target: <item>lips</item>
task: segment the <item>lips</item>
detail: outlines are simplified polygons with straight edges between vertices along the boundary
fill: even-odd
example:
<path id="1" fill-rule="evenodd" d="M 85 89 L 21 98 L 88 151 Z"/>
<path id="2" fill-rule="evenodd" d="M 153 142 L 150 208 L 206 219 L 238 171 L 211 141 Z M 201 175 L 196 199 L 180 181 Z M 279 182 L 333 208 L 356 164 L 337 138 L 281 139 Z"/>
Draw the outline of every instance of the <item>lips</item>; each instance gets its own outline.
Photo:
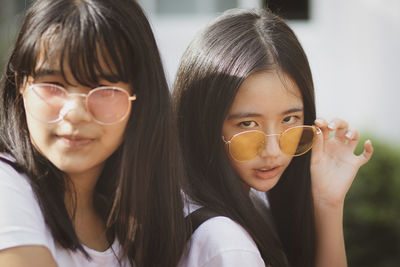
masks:
<path id="1" fill-rule="evenodd" d="M 78 148 L 83 147 L 91 143 L 95 139 L 91 138 L 77 135 L 57 135 L 57 138 L 69 147 L 74 148 Z"/>
<path id="2" fill-rule="evenodd" d="M 276 165 L 272 166 L 267 166 L 256 169 L 254 169 L 255 174 L 258 178 L 265 179 L 270 179 L 276 177 L 279 173 L 281 169 L 280 165 Z"/>

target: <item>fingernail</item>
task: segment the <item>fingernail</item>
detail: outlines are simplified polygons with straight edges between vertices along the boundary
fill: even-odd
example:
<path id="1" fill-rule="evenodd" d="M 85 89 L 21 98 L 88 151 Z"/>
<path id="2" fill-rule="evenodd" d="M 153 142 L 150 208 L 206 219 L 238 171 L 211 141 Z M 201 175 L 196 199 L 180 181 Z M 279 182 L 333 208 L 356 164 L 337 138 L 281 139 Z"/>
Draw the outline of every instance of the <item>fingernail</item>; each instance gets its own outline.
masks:
<path id="1" fill-rule="evenodd" d="M 329 122 L 328 128 L 333 129 L 335 129 L 336 123 L 335 122 L 331 122 L 330 124 Z"/>
<path id="2" fill-rule="evenodd" d="M 350 139 L 354 136 L 353 135 L 352 131 L 348 131 L 345 135 L 345 136 Z"/>
<path id="3" fill-rule="evenodd" d="M 323 120 L 321 119 L 317 119 L 314 121 L 318 124 L 323 124 Z"/>

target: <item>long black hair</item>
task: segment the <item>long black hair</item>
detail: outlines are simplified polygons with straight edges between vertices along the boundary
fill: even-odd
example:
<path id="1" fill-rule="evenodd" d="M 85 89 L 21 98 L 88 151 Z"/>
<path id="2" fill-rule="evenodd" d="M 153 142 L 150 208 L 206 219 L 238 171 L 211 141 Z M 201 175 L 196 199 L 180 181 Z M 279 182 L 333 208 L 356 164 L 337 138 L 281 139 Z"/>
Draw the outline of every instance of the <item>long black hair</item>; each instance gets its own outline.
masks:
<path id="1" fill-rule="evenodd" d="M 246 10 L 234 9 L 225 12 L 206 28 L 193 40 L 183 56 L 175 83 L 174 99 L 177 111 L 179 134 L 188 178 L 185 187 L 186 192 L 195 201 L 233 219 L 244 227 L 250 234 L 256 243 L 265 262 L 277 266 L 286 266 L 284 252 L 291 266 L 314 266 L 315 236 L 310 176 L 310 153 L 293 159 L 275 187 L 268 192 L 271 209 L 277 228 L 280 241 L 274 239 L 271 231 L 257 212 L 240 185 L 238 177 L 230 164 L 221 139 L 222 125 L 242 82 L 254 72 L 280 70 L 291 78 L 300 89 L 304 106 L 304 123 L 311 125 L 316 117 L 312 76 L 306 55 L 294 33 L 282 19 L 267 10 Z"/>
<path id="2" fill-rule="evenodd" d="M 67 186 L 68 178 L 36 150 L 30 141 L 22 98 L 19 89 L 29 75 L 34 77 L 39 57 L 41 62 L 59 57 L 57 62 L 64 77 L 64 65 L 68 66 L 75 80 L 84 85 L 98 84 L 98 79 L 103 78 L 113 82 L 122 81 L 130 84 L 138 99 L 134 101 L 122 144 L 107 160 L 103 171 L 96 185 L 94 198 L 95 208 L 107 225 L 107 235 L 111 243 L 116 237 L 122 246 L 123 256 L 127 256 L 139 266 L 176 266 L 186 241 L 186 234 L 180 185 L 183 176 L 175 123 L 172 112 L 171 99 L 155 40 L 149 24 L 142 10 L 134 0 L 38 0 L 28 9 L 1 82 L 0 99 L 0 152 L 8 153 L 15 158 L 18 168 L 27 174 L 54 239 L 65 249 L 85 251 L 78 239 L 64 203 L 64 195 L 68 193 Z M 106 69 L 101 68 L 100 60 L 105 60 Z"/>

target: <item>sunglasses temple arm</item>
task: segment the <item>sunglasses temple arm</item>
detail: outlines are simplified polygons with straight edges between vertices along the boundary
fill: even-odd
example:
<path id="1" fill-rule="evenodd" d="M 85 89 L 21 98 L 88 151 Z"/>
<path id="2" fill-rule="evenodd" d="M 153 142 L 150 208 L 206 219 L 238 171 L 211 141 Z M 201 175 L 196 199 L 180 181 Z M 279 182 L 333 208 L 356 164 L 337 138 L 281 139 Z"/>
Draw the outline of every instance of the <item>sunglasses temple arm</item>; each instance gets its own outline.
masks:
<path id="1" fill-rule="evenodd" d="M 231 141 L 226 141 L 224 136 L 221 136 L 222 139 L 225 144 L 230 144 Z"/>

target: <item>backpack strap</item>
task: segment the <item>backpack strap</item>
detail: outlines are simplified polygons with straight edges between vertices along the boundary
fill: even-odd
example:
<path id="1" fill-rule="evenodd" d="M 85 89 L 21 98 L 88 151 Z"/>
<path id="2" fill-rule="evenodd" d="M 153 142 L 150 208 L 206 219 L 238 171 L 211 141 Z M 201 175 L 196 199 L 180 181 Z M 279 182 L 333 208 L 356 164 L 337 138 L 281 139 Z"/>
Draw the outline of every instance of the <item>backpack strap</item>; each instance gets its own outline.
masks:
<path id="1" fill-rule="evenodd" d="M 221 216 L 221 215 L 214 211 L 206 207 L 201 207 L 188 215 L 186 218 L 186 222 L 191 226 L 191 234 L 193 234 L 198 227 L 203 223 L 209 219 L 213 218 L 214 217 Z"/>

